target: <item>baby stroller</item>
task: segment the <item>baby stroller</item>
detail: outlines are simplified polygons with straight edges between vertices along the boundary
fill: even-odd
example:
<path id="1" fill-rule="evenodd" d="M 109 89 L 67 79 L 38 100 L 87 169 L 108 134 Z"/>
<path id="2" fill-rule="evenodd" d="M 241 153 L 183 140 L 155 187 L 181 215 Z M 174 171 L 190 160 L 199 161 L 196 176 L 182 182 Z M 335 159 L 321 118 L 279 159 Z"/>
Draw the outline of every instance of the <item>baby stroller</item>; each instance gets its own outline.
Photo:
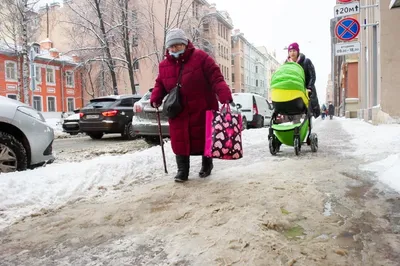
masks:
<path id="1" fill-rule="evenodd" d="M 292 62 L 288 62 L 284 64 L 273 74 L 271 82 L 271 98 L 274 110 L 271 120 L 268 137 L 269 141 L 269 150 L 272 155 L 276 155 L 279 151 L 282 144 L 294 147 L 295 154 L 299 156 L 303 142 L 311 147 L 312 152 L 318 151 L 318 138 L 316 133 L 311 133 L 312 126 L 311 123 L 311 113 L 309 109 L 309 96 L 305 87 L 305 76 L 303 68 L 299 64 Z M 287 123 L 276 123 L 277 114 L 288 116 L 298 116 L 302 115 L 304 117 L 303 121 L 295 121 Z"/>

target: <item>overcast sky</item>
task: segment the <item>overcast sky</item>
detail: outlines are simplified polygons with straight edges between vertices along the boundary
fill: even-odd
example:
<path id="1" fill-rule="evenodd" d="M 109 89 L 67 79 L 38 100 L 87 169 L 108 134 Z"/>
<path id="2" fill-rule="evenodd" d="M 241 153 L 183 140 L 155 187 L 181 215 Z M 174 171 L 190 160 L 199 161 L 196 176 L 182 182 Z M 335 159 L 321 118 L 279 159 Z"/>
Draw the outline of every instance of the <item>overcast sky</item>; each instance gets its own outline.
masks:
<path id="1" fill-rule="evenodd" d="M 330 70 L 331 55 L 330 46 L 330 20 L 334 15 L 333 10 L 337 0 L 248 0 L 244 1 L 222 0 L 208 0 L 216 4 L 217 10 L 226 10 L 232 18 L 234 27 L 239 29 L 250 42 L 257 46 L 265 46 L 270 49 L 276 49 L 278 60 L 283 61 L 288 53 L 283 48 L 293 42 L 298 42 L 300 47 L 300 51 L 312 60 L 316 69 L 317 77 L 316 85 L 321 104 L 325 99 L 326 87 Z"/>
<path id="2" fill-rule="evenodd" d="M 333 9 L 337 0 L 247 0 L 243 1 L 225 0 L 207 0 L 211 3 L 215 3 L 218 10 L 226 10 L 232 18 L 234 27 L 240 29 L 248 40 L 256 46 L 265 46 L 270 50 L 275 49 L 279 61 L 285 60 L 287 52 L 282 49 L 294 41 L 299 43 L 301 52 L 311 59 L 316 69 L 317 77 L 316 85 L 321 104 L 325 99 L 326 87 L 330 70 L 331 53 L 330 48 L 330 20 L 333 16 Z M 51 3 L 55 0 L 40 0 L 40 4 Z"/>

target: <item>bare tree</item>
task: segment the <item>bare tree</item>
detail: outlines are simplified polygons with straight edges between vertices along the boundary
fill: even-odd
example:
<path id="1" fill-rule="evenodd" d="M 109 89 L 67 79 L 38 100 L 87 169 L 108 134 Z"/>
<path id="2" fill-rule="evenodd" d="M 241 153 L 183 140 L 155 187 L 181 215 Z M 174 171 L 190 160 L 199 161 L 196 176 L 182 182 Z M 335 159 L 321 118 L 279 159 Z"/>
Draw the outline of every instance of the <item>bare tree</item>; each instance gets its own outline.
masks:
<path id="1" fill-rule="evenodd" d="M 68 2 L 67 4 L 72 12 L 73 16 L 71 16 L 69 21 L 62 21 L 74 25 L 73 29 L 87 35 L 85 36 L 90 41 L 95 40 L 91 46 L 86 46 L 77 47 L 76 51 L 83 51 L 90 52 L 92 56 L 87 62 L 101 61 L 105 63 L 109 71 L 112 83 L 113 94 L 118 95 L 118 89 L 116 69 L 116 63 L 112 55 L 112 43 L 116 28 L 121 26 L 120 24 L 116 25 L 111 25 L 112 21 L 107 19 L 107 10 L 112 9 L 111 1 L 103 0 L 86 0 L 79 2 Z M 99 57 L 92 58 L 93 54 L 97 54 Z"/>
<path id="2" fill-rule="evenodd" d="M 29 105 L 29 73 L 30 75 L 29 66 L 29 61 L 34 59 L 29 58 L 30 45 L 29 44 L 39 25 L 38 20 L 39 18 L 34 10 L 35 6 L 38 2 L 38 0 L 34 1 L 26 0 L 0 0 L 0 18 L 1 22 L 0 27 L 0 36 L 1 40 L 5 45 L 7 47 L 13 51 L 17 58 L 17 74 L 18 78 L 17 95 L 18 101 L 21 97 L 21 81 L 22 79 L 23 88 L 24 102 Z M 22 78 L 19 71 L 21 62 L 22 64 Z"/>
<path id="3" fill-rule="evenodd" d="M 213 24 L 215 20 L 213 14 L 211 14 L 206 6 L 194 6 L 192 12 L 191 16 L 186 16 L 184 21 L 183 21 L 181 26 L 188 36 L 188 37 L 192 42 L 194 46 L 203 50 L 211 56 L 215 58 L 215 51 L 214 47 L 210 41 L 211 32 L 213 28 Z"/>
<path id="4" fill-rule="evenodd" d="M 164 54 L 166 49 L 166 34 L 171 28 L 182 27 L 185 20 L 190 13 L 190 11 L 192 0 L 164 0 L 163 6 L 160 13 L 159 7 L 161 6 L 157 5 L 158 0 L 146 0 L 142 9 L 141 17 L 142 23 L 148 30 L 148 34 L 147 38 L 152 50 L 157 52 L 157 63 L 161 62 L 164 58 Z"/>

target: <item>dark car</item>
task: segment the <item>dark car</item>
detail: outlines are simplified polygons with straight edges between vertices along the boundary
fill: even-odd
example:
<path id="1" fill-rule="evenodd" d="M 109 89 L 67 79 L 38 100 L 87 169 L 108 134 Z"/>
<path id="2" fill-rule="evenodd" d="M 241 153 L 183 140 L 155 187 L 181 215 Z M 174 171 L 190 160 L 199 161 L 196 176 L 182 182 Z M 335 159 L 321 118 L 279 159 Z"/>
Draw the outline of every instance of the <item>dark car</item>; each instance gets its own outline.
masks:
<path id="1" fill-rule="evenodd" d="M 77 135 L 80 131 L 79 123 L 80 119 L 80 117 L 79 113 L 77 114 L 73 114 L 64 119 L 62 126 L 64 132 L 68 133 L 71 135 Z"/>
<path id="2" fill-rule="evenodd" d="M 111 95 L 92 99 L 88 105 L 81 109 L 79 123 L 80 131 L 87 134 L 93 139 L 101 139 L 104 134 L 120 133 L 125 139 L 134 139 L 135 137 L 132 126 L 133 107 L 136 102 L 142 98 L 140 95 Z"/>
<path id="3" fill-rule="evenodd" d="M 80 131 L 79 123 L 80 119 L 80 113 L 79 115 L 80 110 L 79 109 L 75 109 L 73 114 L 70 114 L 68 117 L 64 118 L 63 117 L 62 129 L 63 127 L 63 132 L 69 133 L 71 135 L 76 135 L 81 132 Z"/>
<path id="4" fill-rule="evenodd" d="M 155 108 L 151 107 L 150 102 L 150 97 L 153 90 L 152 87 L 139 101 L 135 103 L 134 108 L 134 112 L 135 114 L 132 119 L 133 130 L 136 135 L 145 139 L 149 143 L 159 143 L 159 133 L 157 117 L 157 112 Z M 161 130 L 163 137 L 170 137 L 168 118 L 163 115 L 162 110 L 162 104 L 159 108 L 160 116 Z M 240 111 L 232 105 L 231 111 L 234 113 L 240 113 Z"/>

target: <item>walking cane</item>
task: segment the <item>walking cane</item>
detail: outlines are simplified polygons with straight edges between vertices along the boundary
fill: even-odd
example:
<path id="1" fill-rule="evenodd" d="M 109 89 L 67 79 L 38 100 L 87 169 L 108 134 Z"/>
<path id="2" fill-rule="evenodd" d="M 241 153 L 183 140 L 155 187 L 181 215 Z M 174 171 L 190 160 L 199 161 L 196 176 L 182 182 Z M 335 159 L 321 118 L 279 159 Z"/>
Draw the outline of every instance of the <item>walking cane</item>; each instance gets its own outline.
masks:
<path id="1" fill-rule="evenodd" d="M 162 152 L 164 168 L 165 173 L 168 174 L 166 162 L 165 152 L 164 149 L 164 143 L 162 135 L 161 125 L 160 118 L 160 113 L 158 108 L 156 108 L 157 117 L 158 127 L 160 143 Z"/>

